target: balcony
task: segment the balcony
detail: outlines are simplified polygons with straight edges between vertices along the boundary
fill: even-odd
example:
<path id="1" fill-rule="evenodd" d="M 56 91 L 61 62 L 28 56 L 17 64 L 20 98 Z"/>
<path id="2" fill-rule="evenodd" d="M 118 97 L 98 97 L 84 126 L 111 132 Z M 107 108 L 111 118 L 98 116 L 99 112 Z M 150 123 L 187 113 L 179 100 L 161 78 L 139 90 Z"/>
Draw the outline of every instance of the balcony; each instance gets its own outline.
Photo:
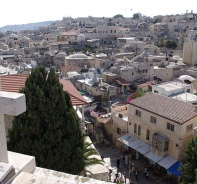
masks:
<path id="1" fill-rule="evenodd" d="M 154 133 L 156 134 L 153 134 L 152 139 L 152 144 L 151 151 L 157 155 L 163 158 L 164 157 L 168 154 L 169 140 L 169 138 L 162 135 L 158 133 Z"/>

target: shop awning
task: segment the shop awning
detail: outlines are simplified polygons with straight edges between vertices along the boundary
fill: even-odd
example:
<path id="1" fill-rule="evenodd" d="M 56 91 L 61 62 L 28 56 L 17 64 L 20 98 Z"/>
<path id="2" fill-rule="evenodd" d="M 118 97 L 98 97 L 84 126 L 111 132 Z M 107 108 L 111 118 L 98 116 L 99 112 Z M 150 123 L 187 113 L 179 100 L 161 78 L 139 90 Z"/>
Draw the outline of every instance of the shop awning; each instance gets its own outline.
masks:
<path id="1" fill-rule="evenodd" d="M 173 164 L 177 162 L 177 160 L 171 156 L 167 155 L 169 156 L 164 157 L 163 159 L 158 162 L 158 164 L 166 169 L 170 168 Z"/>
<path id="2" fill-rule="evenodd" d="M 136 150 L 142 154 L 144 155 L 145 154 L 151 150 L 150 146 L 144 142 L 143 143 L 139 145 L 139 146 Z"/>
<path id="3" fill-rule="evenodd" d="M 180 163 L 178 160 L 177 162 L 173 164 L 169 169 L 168 167 L 168 171 L 174 175 L 181 176 L 182 175 L 180 171 L 178 170 L 180 165 Z"/>
<path id="4" fill-rule="evenodd" d="M 130 147 L 135 150 L 136 150 L 142 154 L 144 154 L 150 151 L 150 149 L 151 149 L 149 145 L 137 138 L 129 134 L 127 134 L 123 136 L 118 139 L 120 141 L 126 145 Z"/>
<path id="5" fill-rule="evenodd" d="M 156 163 L 160 161 L 161 159 L 162 161 L 162 157 L 160 157 L 157 155 L 150 151 L 151 152 L 146 153 L 145 156 Z"/>

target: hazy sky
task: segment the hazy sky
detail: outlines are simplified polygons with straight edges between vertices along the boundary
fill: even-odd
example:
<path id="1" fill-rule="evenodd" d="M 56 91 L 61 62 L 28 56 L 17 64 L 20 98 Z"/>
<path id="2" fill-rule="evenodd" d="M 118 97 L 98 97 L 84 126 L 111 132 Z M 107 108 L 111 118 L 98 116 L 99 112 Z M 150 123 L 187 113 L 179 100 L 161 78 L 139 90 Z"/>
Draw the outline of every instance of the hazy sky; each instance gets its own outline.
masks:
<path id="1" fill-rule="evenodd" d="M 174 14 L 179 14 L 187 12 L 185 11 L 191 12 L 192 9 L 194 13 L 197 13 L 197 0 L 187 0 L 183 1 L 173 0 L 167 0 L 163 1 L 159 0 L 30 0 L 1 0 L 0 11 L 0 27 L 5 25 L 16 24 L 21 24 L 37 22 L 51 20 L 60 20 L 64 17 L 70 16 L 74 18 L 79 17 L 95 16 L 96 17 L 111 17 L 117 14 L 121 14 L 126 17 L 132 17 L 134 13 L 141 13 L 148 16 Z"/>

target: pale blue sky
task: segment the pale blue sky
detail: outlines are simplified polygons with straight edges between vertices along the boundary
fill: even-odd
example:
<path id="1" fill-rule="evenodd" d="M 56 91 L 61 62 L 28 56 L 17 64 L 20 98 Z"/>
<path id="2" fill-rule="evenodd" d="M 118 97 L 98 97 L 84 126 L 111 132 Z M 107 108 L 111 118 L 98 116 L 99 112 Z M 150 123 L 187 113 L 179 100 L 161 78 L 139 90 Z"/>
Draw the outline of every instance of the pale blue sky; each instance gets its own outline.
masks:
<path id="1" fill-rule="evenodd" d="M 21 24 L 37 22 L 51 20 L 61 20 L 65 16 L 70 16 L 74 18 L 79 17 L 95 16 L 96 17 L 111 17 L 117 14 L 122 14 L 126 17 L 132 17 L 134 13 L 140 12 L 144 15 L 151 16 L 157 15 L 178 14 L 185 13 L 186 11 L 191 12 L 192 9 L 194 13 L 197 13 L 197 0 L 187 0 L 183 1 L 173 0 L 167 0 L 163 1 L 159 0 L 0 0 L 1 3 L 0 8 L 0 27 L 5 25 L 16 24 Z"/>

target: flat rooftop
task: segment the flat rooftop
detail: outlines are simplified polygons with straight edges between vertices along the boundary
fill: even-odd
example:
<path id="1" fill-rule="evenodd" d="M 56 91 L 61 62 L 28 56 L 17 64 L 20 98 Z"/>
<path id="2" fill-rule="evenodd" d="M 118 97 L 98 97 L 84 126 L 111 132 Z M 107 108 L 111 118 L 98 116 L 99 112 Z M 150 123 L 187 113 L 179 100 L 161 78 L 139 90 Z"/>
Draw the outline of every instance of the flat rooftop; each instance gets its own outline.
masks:
<path id="1" fill-rule="evenodd" d="M 164 90 L 169 91 L 177 89 L 181 89 L 187 86 L 188 86 L 190 85 L 181 82 L 171 81 L 172 82 L 168 82 L 155 85 L 152 87 L 156 87 L 166 89 Z"/>
<path id="2" fill-rule="evenodd" d="M 182 93 L 180 94 L 172 97 L 172 98 L 186 102 L 191 103 L 196 103 L 197 101 L 197 96 L 193 94 L 189 93 Z"/>

